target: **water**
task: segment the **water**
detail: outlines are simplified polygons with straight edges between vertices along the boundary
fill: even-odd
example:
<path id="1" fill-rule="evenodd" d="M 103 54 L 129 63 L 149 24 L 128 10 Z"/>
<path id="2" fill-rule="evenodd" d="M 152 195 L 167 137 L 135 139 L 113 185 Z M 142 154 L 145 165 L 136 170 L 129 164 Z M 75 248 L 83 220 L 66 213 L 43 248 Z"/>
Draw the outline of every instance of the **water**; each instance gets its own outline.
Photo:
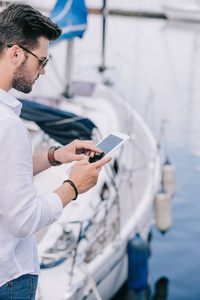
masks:
<path id="1" fill-rule="evenodd" d="M 107 20 L 106 43 L 106 63 L 108 68 L 104 75 L 97 74 L 94 79 L 94 71 L 101 63 L 101 16 L 88 16 L 88 29 L 82 41 L 76 39 L 73 77 L 77 79 L 92 81 L 101 77 L 105 81 L 110 81 L 118 92 L 134 105 L 137 110 L 143 115 L 157 137 L 159 137 L 160 128 L 162 120 L 166 120 L 166 127 L 162 146 L 163 152 L 176 167 L 176 193 L 172 201 L 172 212 L 173 224 L 171 229 L 163 236 L 154 225 L 152 229 L 151 254 L 149 260 L 150 288 L 140 295 L 136 295 L 125 286 L 113 300 L 163 299 L 154 297 L 156 281 L 161 280 L 167 290 L 167 300 L 200 300 L 200 294 L 200 165 L 200 29 L 200 25 L 194 25 L 170 22 L 163 20 L 144 19 L 109 16 Z M 142 2 L 127 0 L 122 3 L 132 5 L 136 3 L 141 8 L 161 9 L 158 1 L 144 1 Z M 35 87 L 47 94 L 42 77 Z M 51 95 L 61 93 L 63 85 L 57 82 L 56 87 Z M 61 68 L 64 60 L 58 55 L 56 66 Z M 119 1 L 109 3 L 122 6 Z"/>

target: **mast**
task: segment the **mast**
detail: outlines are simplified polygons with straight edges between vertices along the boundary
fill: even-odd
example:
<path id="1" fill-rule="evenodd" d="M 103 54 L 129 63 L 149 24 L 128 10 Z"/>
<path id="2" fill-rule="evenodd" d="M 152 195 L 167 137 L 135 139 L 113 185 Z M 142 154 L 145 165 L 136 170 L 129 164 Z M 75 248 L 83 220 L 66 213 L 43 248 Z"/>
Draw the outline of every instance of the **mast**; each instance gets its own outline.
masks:
<path id="1" fill-rule="evenodd" d="M 100 66 L 99 67 L 99 72 L 104 72 L 107 67 L 105 65 L 105 41 L 106 35 L 105 37 L 106 21 L 107 12 L 106 5 L 106 0 L 103 0 L 102 13 L 102 62 Z"/>
<path id="2" fill-rule="evenodd" d="M 65 79 L 66 77 L 65 84 L 65 89 L 63 93 L 63 96 L 67 98 L 73 98 L 73 94 L 71 80 L 71 73 L 73 62 L 73 52 L 74 38 L 72 38 L 68 40 L 67 47 L 67 55 L 66 66 L 66 70 Z"/>

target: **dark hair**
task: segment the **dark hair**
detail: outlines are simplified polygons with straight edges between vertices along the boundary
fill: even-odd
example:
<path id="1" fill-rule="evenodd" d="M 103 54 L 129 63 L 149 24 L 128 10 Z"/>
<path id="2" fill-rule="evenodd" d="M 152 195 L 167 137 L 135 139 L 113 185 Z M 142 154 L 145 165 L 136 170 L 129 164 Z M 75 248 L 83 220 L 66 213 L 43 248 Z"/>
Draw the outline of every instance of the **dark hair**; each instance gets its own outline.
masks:
<path id="1" fill-rule="evenodd" d="M 62 31 L 59 26 L 55 23 L 51 21 L 51 19 L 45 16 L 35 9 L 29 5 L 13 3 L 7 7 L 7 8 L 0 12 L 0 56 L 1 56 L 5 47 L 9 44 L 16 44 L 20 45 L 25 46 L 29 49 L 35 49 L 38 45 L 38 38 L 44 36 L 50 41 L 54 41 L 61 35 Z"/>

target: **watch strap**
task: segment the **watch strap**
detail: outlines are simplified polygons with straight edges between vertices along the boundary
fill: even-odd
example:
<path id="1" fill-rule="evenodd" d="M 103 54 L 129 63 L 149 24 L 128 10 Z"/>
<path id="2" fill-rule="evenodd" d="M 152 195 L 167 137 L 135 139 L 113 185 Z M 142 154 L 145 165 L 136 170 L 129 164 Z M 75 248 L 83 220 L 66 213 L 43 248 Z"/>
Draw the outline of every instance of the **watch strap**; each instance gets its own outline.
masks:
<path id="1" fill-rule="evenodd" d="M 54 155 L 54 153 L 56 150 L 61 148 L 61 146 L 53 146 L 49 148 L 48 153 L 48 157 L 49 163 L 53 166 L 57 166 L 63 164 L 60 162 L 55 160 Z"/>

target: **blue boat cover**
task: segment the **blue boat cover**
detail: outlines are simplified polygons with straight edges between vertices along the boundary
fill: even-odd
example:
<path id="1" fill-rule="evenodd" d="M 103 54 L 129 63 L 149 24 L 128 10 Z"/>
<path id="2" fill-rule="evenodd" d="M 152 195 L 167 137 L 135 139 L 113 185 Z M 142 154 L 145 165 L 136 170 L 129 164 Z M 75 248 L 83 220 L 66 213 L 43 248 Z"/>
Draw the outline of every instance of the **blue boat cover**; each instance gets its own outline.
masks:
<path id="1" fill-rule="evenodd" d="M 46 133 L 52 138 L 61 144 L 65 145 L 69 143 L 75 139 L 88 140 L 92 139 L 92 131 L 96 126 L 87 118 L 83 118 L 71 113 L 64 111 L 48 106 L 35 102 L 24 100 L 19 99 L 23 104 L 21 113 L 20 117 L 26 120 L 33 121 Z"/>
<path id="2" fill-rule="evenodd" d="M 87 25 L 87 15 L 88 13 L 84 0 L 57 0 L 55 6 L 50 15 L 50 19 L 51 18 L 53 22 L 57 23 L 62 30 L 62 34 L 61 36 L 56 42 L 63 39 L 69 39 L 77 36 L 78 37 L 82 38 L 82 37 Z"/>

